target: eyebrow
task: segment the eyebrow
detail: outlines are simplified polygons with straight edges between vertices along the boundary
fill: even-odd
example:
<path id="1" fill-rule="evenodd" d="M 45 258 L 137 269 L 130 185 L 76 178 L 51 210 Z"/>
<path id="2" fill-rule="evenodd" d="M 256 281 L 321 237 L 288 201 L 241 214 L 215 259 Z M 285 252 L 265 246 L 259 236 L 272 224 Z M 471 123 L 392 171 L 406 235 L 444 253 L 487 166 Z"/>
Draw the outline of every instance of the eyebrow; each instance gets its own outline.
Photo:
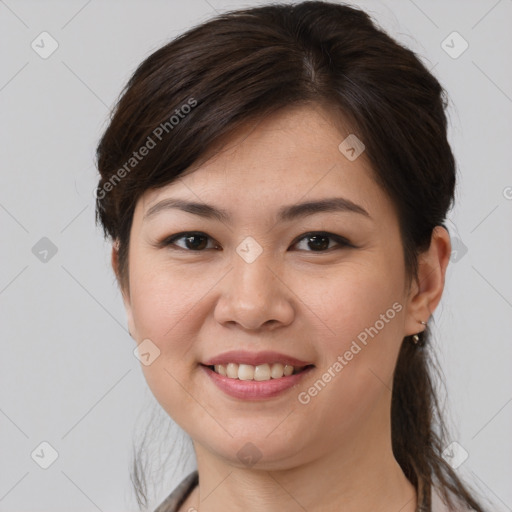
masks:
<path id="1" fill-rule="evenodd" d="M 336 197 L 307 202 L 286 206 L 280 208 L 277 217 L 279 222 L 288 221 L 314 214 L 324 212 L 347 212 L 360 214 L 370 219 L 372 218 L 367 211 L 359 205 L 345 198 Z M 144 216 L 143 220 L 145 221 L 163 211 L 171 209 L 176 209 L 206 218 L 210 218 L 229 223 L 231 219 L 230 214 L 225 210 L 214 207 L 205 203 L 190 202 L 181 199 L 171 198 L 167 198 L 157 203 L 148 209 Z"/>

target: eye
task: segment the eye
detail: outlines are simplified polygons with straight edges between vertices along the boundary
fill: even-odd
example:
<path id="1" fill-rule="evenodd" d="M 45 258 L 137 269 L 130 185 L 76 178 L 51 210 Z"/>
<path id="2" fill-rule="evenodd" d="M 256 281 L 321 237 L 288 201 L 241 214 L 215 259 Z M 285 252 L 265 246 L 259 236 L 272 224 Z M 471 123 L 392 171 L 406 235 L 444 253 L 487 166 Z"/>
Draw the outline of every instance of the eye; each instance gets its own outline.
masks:
<path id="1" fill-rule="evenodd" d="M 219 249 L 219 245 L 215 242 L 212 246 L 208 247 L 208 240 L 214 242 L 213 239 L 206 234 L 201 232 L 183 232 L 167 237 L 156 245 L 159 247 L 168 247 L 181 249 L 199 253 L 205 249 Z M 326 232 L 311 232 L 302 235 L 293 242 L 292 246 L 298 245 L 304 240 L 308 247 L 313 249 L 309 251 L 306 249 L 300 249 L 309 252 L 324 252 L 337 247 L 330 246 L 333 240 L 338 246 L 355 247 L 348 240 L 341 236 Z M 183 239 L 184 246 L 180 246 L 176 242 Z"/>
<path id="2" fill-rule="evenodd" d="M 208 246 L 207 241 L 212 240 L 209 236 L 204 233 L 200 232 L 182 232 L 184 233 L 179 233 L 166 238 L 159 243 L 158 244 L 159 247 L 166 247 L 174 245 L 180 249 L 198 252 L 200 252 Z M 175 242 L 184 238 L 184 243 L 185 247 L 177 245 Z M 218 248 L 217 244 L 213 247 L 208 248 Z"/>
<path id="3" fill-rule="evenodd" d="M 324 252 L 333 248 L 334 247 L 330 247 L 330 240 L 334 240 L 339 246 L 343 246 L 354 247 L 348 240 L 341 236 L 326 232 L 310 232 L 303 235 L 292 245 L 298 245 L 302 240 L 306 241 L 306 246 L 314 249 L 306 252 Z"/>

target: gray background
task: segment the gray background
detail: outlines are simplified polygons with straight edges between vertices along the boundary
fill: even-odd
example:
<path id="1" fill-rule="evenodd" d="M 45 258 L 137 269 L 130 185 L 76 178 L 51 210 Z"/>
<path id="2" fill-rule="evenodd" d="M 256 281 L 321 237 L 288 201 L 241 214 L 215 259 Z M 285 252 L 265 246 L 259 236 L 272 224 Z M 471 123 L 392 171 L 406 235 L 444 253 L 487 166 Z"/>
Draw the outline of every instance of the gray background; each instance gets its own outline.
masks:
<path id="1" fill-rule="evenodd" d="M 0 0 L 0 101 L 1 115 L 0 228 L 2 234 L 0 276 L 1 353 L 0 364 L 0 511 L 92 511 L 137 510 L 128 474 L 132 441 L 144 432 L 148 413 L 156 403 L 145 384 L 126 326 L 121 300 L 110 266 L 110 251 L 94 221 L 95 145 L 106 124 L 108 112 L 137 63 L 171 38 L 222 10 L 265 3 L 206 0 L 170 1 L 38 1 Z M 457 470 L 494 502 L 496 511 L 512 511 L 511 464 L 512 385 L 511 381 L 512 279 L 512 178 L 510 158 L 512 135 L 512 74 L 510 64 L 512 45 L 512 0 L 452 1 L 359 1 L 390 34 L 420 54 L 450 94 L 450 137 L 460 169 L 456 206 L 449 216 L 457 249 L 448 268 L 445 295 L 434 315 L 433 333 L 447 380 L 449 417 L 455 429 L 453 439 L 469 456 Z M 179 465 L 171 461 L 162 485 L 155 488 L 150 509 L 160 502 L 193 466 L 193 459 L 181 459 Z M 152 447 L 152 457 L 165 456 L 174 438 L 181 444 L 183 435 L 166 420 L 163 431 Z M 32 47 L 46 30 L 60 46 L 45 60 Z M 39 465 L 51 462 L 51 450 L 41 442 L 47 441 L 59 456 L 46 470 Z M 449 35 L 456 30 L 470 46 L 456 59 L 464 41 Z M 48 242 L 46 236 L 58 251 L 54 255 Z"/>

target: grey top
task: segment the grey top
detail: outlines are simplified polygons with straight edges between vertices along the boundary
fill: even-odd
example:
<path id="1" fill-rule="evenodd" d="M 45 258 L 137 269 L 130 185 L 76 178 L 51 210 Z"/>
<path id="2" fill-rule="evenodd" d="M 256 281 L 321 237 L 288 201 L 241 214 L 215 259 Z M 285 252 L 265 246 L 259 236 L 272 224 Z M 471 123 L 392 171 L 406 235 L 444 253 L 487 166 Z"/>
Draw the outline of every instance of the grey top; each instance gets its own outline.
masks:
<path id="1" fill-rule="evenodd" d="M 198 471 L 193 471 L 180 483 L 164 501 L 156 508 L 154 512 L 177 512 L 179 508 L 183 503 L 198 483 Z"/>
<path id="2" fill-rule="evenodd" d="M 156 508 L 154 512 L 177 512 L 183 503 L 198 483 L 198 471 L 193 471 L 183 480 L 161 504 Z M 450 510 L 442 500 L 436 488 L 433 488 L 432 497 L 432 506 L 430 512 L 465 512 L 470 510 L 464 507 L 459 507 L 455 510 Z M 428 511 L 428 507 L 422 510 Z"/>

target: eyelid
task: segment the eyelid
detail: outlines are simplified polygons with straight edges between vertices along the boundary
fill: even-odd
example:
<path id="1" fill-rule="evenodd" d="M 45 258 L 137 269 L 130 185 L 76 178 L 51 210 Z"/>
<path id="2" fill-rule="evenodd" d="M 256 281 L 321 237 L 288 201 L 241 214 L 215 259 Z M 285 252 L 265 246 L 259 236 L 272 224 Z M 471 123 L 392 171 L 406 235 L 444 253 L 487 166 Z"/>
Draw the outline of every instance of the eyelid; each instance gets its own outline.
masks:
<path id="1" fill-rule="evenodd" d="M 300 241 L 306 238 L 317 235 L 324 236 L 333 240 L 340 246 L 346 246 L 355 248 L 356 246 L 351 243 L 348 239 L 340 235 L 333 233 L 325 231 L 310 231 L 300 235 L 293 241 L 292 245 L 296 245 Z M 309 252 L 319 252 L 317 253 L 328 252 L 326 251 L 306 251 Z"/>
<path id="2" fill-rule="evenodd" d="M 154 244 L 157 248 L 167 248 L 171 247 L 172 249 L 185 251 L 186 252 L 204 252 L 204 248 L 202 251 L 195 251 L 181 247 L 177 246 L 173 246 L 174 242 L 180 239 L 185 238 L 188 236 L 204 236 L 211 241 L 217 244 L 219 243 L 206 233 L 198 231 L 186 231 L 178 233 L 165 237 L 159 241 Z"/>

